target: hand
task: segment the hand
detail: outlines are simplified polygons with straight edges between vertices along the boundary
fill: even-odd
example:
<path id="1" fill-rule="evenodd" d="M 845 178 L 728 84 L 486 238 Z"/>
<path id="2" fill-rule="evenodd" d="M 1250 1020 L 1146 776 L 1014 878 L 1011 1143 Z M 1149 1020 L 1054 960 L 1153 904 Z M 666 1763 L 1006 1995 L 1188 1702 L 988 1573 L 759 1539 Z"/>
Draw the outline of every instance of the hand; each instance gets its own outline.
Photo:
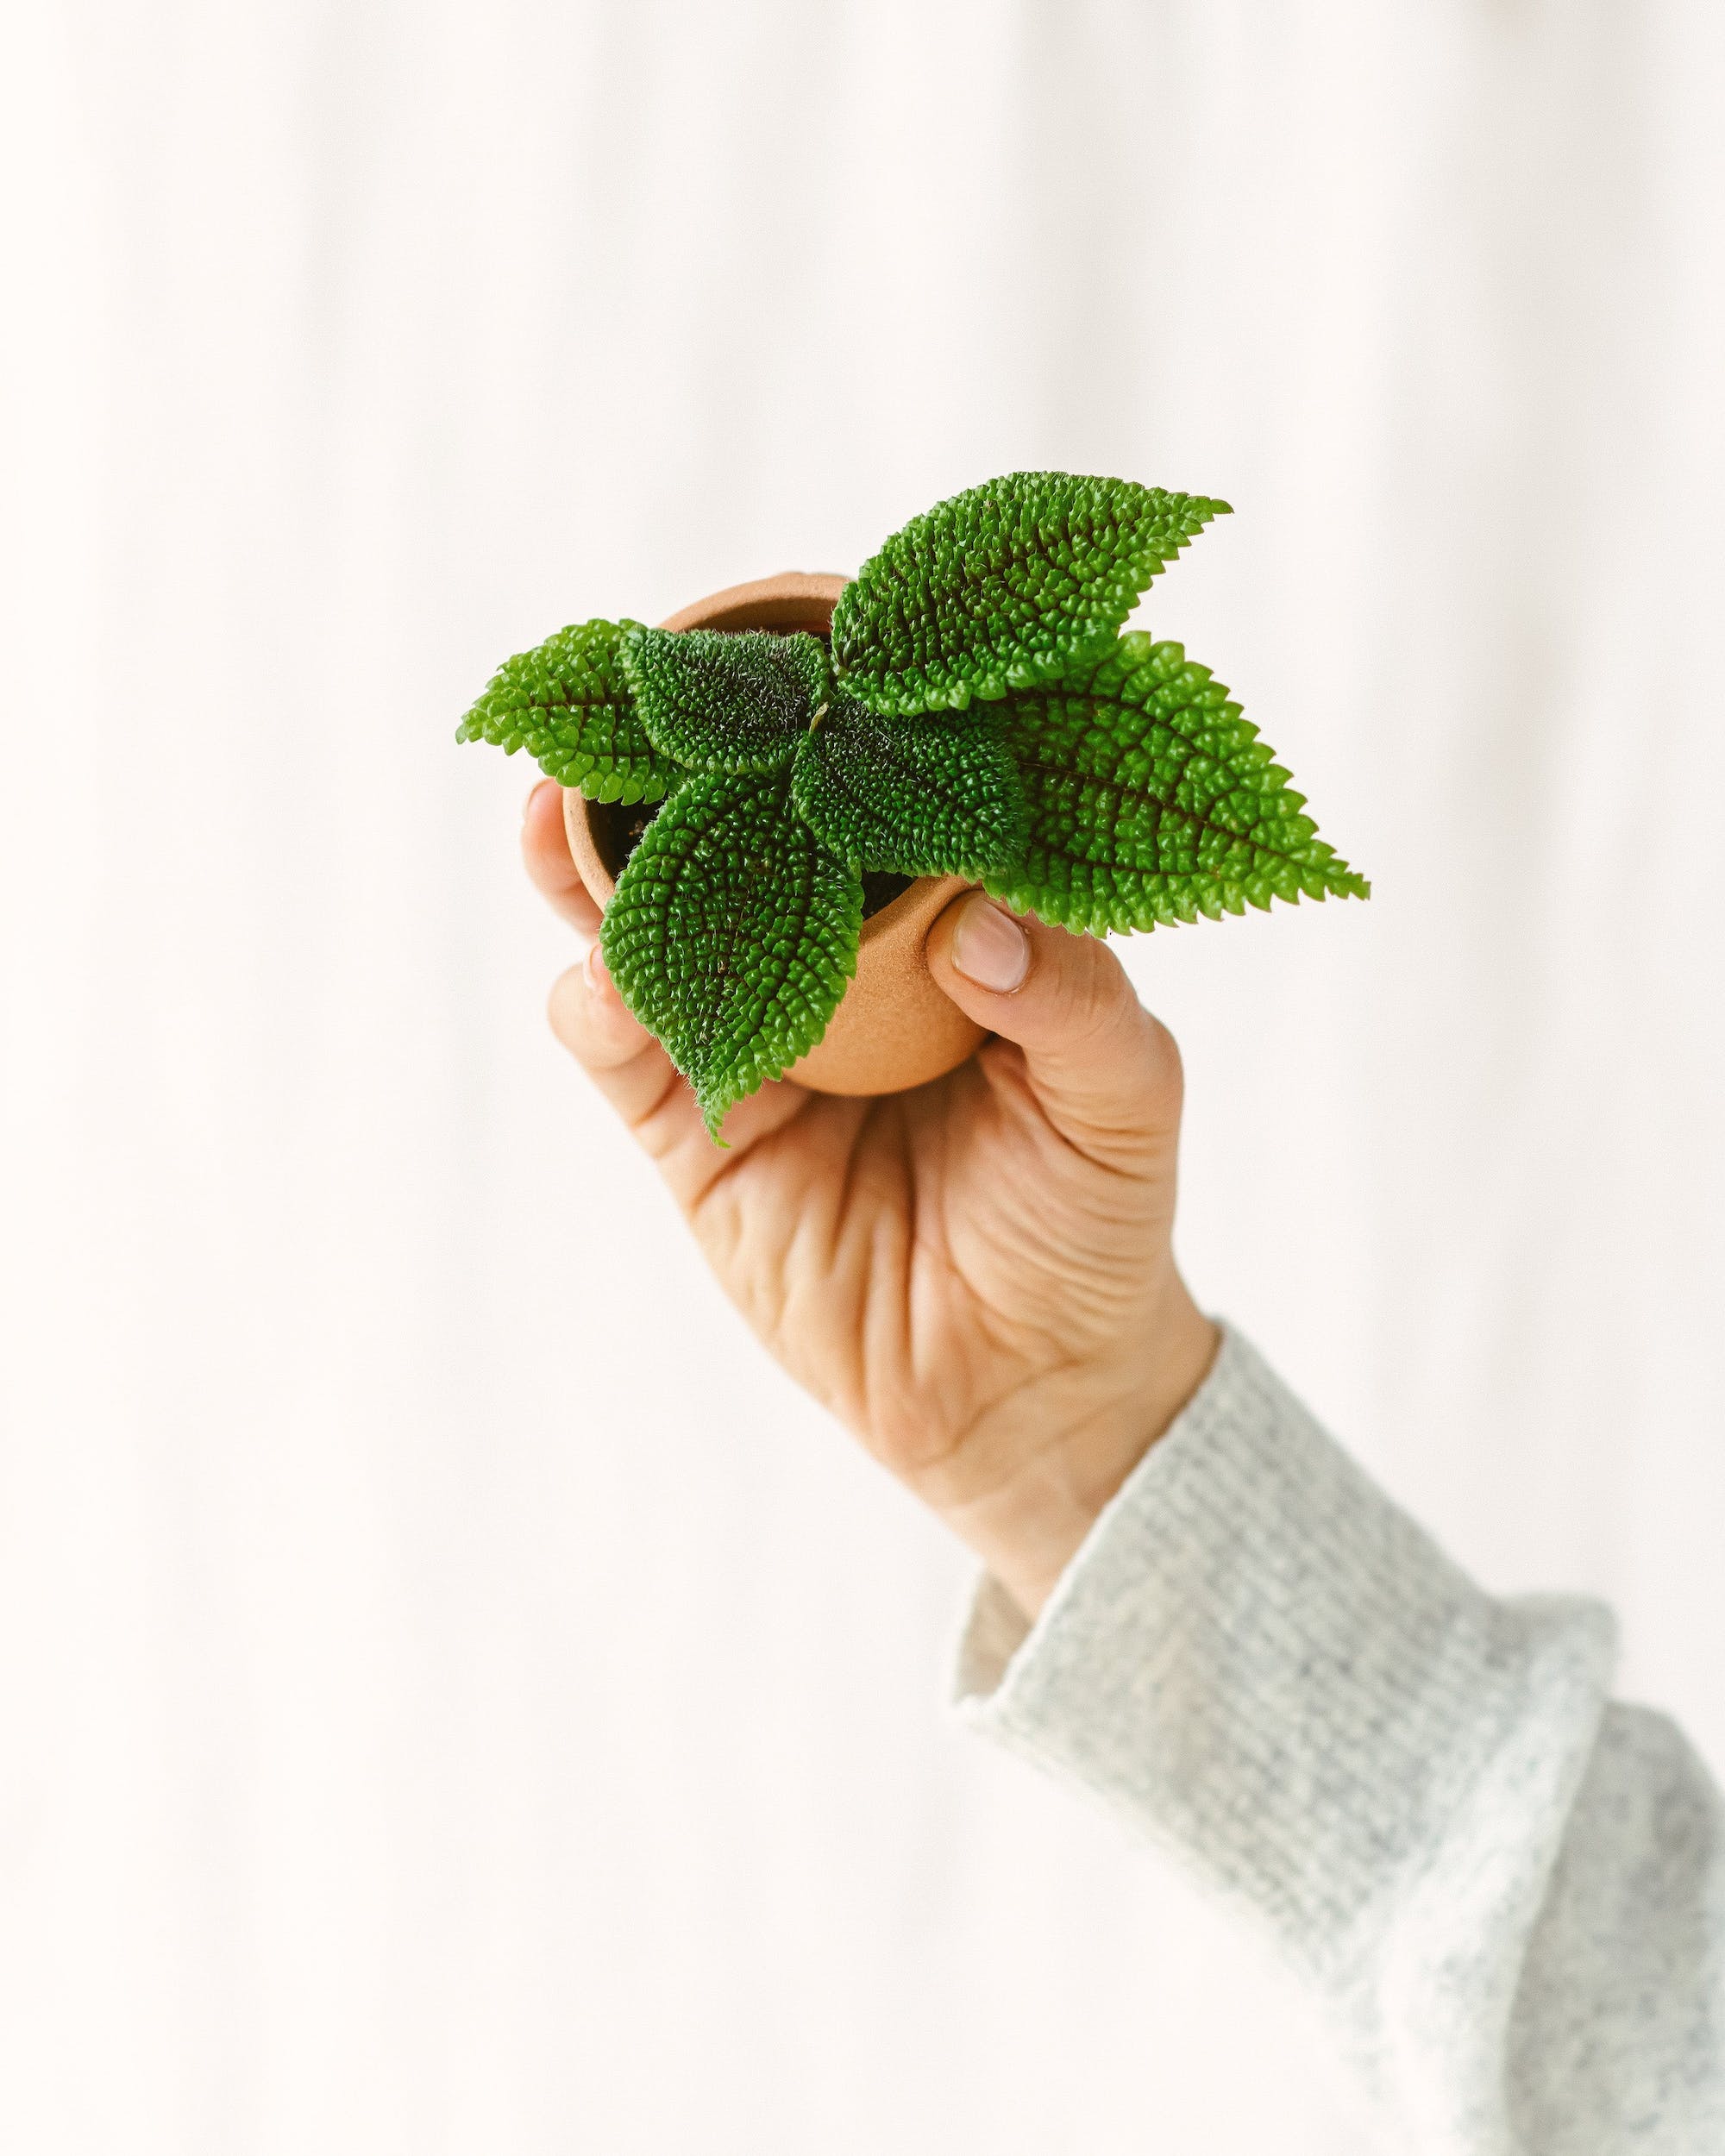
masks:
<path id="1" fill-rule="evenodd" d="M 866 1099 L 821 1095 L 787 1081 L 768 1084 L 732 1109 L 721 1150 L 708 1139 L 691 1092 L 656 1041 L 624 1008 L 594 945 L 553 987 L 550 1023 L 658 1167 L 720 1282 L 776 1359 L 963 1539 L 1032 1618 L 1108 1499 L 1202 1382 L 1220 1339 L 1181 1282 L 1170 1252 L 1182 1074 L 1173 1037 L 1139 1003 L 1105 943 L 1010 914 L 976 891 L 954 899 L 930 931 L 927 962 L 940 987 L 996 1037 L 948 1076 L 898 1095 Z M 530 796 L 522 837 L 527 868 L 543 896 L 583 936 L 597 937 L 600 913 L 570 860 L 558 787 L 547 780 Z"/>

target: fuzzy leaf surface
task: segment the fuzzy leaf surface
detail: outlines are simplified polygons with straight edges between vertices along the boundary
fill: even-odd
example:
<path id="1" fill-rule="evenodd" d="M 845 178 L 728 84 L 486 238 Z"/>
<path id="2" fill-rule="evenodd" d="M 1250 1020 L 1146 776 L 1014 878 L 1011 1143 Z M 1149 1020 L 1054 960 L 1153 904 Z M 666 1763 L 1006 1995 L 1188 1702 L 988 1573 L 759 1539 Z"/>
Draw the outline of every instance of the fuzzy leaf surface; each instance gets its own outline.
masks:
<path id="1" fill-rule="evenodd" d="M 680 775 L 672 763 L 656 749 L 643 725 L 623 663 L 623 649 L 641 624 L 596 620 L 566 627 L 538 646 L 505 660 L 457 729 L 458 742 L 485 740 L 511 754 L 524 746 L 549 777 L 596 800 L 630 803 L 660 799 Z"/>
<path id="2" fill-rule="evenodd" d="M 790 805 L 788 771 L 763 779 L 754 774 L 709 774 L 687 778 L 654 818 L 626 865 L 602 920 L 602 954 L 626 1006 L 654 1032 L 693 1088 L 710 1134 L 716 1138 L 726 1110 L 768 1079 L 778 1077 L 819 1040 L 855 970 L 862 902 L 860 874 L 822 844 Z"/>
<path id="3" fill-rule="evenodd" d="M 1320 839 L 1285 770 L 1208 669 L 1187 661 L 1182 646 L 1136 634 L 1120 638 L 1109 656 L 1051 686 L 1013 693 L 1001 708 L 1004 725 L 1027 793 L 1031 827 L 1021 865 L 985 879 L 987 889 L 1012 906 L 1069 928 L 1095 932 L 1145 929 L 1309 897 L 1370 896 L 1370 885 Z"/>
<path id="4" fill-rule="evenodd" d="M 787 761 L 829 689 L 829 669 L 822 642 L 806 632 L 783 637 L 758 630 L 737 631 L 643 630 L 631 638 L 624 657 L 647 731 L 660 752 L 693 771 L 772 771 Z"/>
<path id="5" fill-rule="evenodd" d="M 842 592 L 831 619 L 831 651 L 841 686 L 881 713 L 906 715 L 1000 698 L 1014 688 L 1035 688 L 1105 653 L 1147 583 L 1227 504 L 1114 479 L 1046 472 L 1022 472 L 996 479 L 944 501 L 891 536 Z"/>
<path id="6" fill-rule="evenodd" d="M 1027 813 L 1023 791 L 994 707 L 909 719 L 883 718 L 850 698 L 836 694 L 828 712 L 802 740 L 792 770 L 794 805 L 832 852 L 867 870 L 913 876 L 960 874 L 979 879 L 988 869 L 1007 869 L 1022 857 Z"/>

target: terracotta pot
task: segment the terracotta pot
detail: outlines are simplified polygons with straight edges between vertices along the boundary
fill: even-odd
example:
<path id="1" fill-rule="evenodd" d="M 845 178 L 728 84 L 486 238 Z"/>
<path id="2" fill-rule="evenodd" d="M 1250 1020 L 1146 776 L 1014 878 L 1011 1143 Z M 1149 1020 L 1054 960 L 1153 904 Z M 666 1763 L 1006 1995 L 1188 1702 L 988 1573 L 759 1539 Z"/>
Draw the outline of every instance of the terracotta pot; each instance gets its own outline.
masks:
<path id="1" fill-rule="evenodd" d="M 901 1090 L 938 1077 L 964 1061 L 988 1035 L 939 990 L 928 971 L 924 946 L 931 924 L 957 892 L 971 887 L 963 877 L 920 879 L 862 923 L 855 976 L 820 1043 L 787 1074 L 816 1091 L 868 1096 Z M 757 628 L 825 632 L 846 578 L 794 572 L 726 589 L 684 608 L 660 624 L 667 630 Z M 616 887 L 602 857 L 588 816 L 589 804 L 579 790 L 565 790 L 562 804 L 572 855 L 590 893 L 603 909 Z"/>

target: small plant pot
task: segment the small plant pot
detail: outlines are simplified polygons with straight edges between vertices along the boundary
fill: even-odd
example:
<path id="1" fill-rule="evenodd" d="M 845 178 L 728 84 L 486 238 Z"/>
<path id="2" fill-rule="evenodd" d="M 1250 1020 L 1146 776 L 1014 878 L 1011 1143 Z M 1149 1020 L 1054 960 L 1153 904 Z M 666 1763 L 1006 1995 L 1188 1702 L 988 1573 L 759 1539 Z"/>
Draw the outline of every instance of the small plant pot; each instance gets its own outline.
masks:
<path id="1" fill-rule="evenodd" d="M 933 921 L 957 893 L 973 887 L 960 876 L 918 879 L 863 918 L 855 975 L 820 1042 L 786 1074 L 812 1089 L 836 1094 L 874 1095 L 896 1092 L 938 1078 L 963 1062 L 989 1036 L 938 988 L 928 969 L 924 944 Z M 846 578 L 794 572 L 724 590 L 684 608 L 660 625 L 668 630 L 757 629 L 825 635 Z M 591 803 L 577 790 L 563 791 L 564 818 L 572 855 L 589 892 L 602 910 L 610 900 L 620 868 L 617 834 L 620 810 Z"/>

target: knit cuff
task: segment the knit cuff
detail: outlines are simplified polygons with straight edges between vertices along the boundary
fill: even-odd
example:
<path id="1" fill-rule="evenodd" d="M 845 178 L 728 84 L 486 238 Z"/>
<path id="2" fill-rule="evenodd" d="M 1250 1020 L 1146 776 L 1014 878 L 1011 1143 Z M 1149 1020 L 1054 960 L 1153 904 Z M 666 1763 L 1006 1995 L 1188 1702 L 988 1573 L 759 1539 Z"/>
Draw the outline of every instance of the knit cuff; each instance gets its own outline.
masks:
<path id="1" fill-rule="evenodd" d="M 1219 1895 L 1244 1904 L 1305 1959 L 1346 1955 L 1350 1935 L 1438 1846 L 1537 1687 L 1602 1695 L 1612 1645 L 1609 1617 L 1596 1605 L 1553 1597 L 1505 1602 L 1487 1596 L 1340 1451 L 1239 1332 L 1224 1323 L 1222 1348 L 1201 1390 L 1112 1498 L 1032 1625 L 986 1570 L 974 1583 L 949 1664 L 949 1702 L 963 1720 L 1091 1792 L 1177 1855 Z"/>

